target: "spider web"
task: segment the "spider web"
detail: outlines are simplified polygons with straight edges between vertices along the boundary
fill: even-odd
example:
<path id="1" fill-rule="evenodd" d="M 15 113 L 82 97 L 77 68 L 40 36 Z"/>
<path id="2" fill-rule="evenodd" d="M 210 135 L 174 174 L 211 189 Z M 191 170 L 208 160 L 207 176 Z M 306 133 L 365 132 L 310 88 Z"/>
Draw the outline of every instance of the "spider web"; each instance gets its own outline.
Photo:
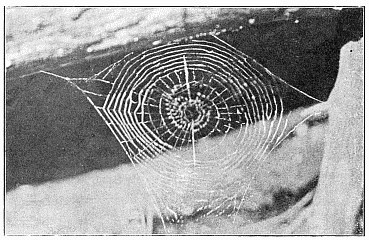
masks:
<path id="1" fill-rule="evenodd" d="M 292 90 L 303 97 L 319 101 L 288 84 L 251 58 L 213 35 L 212 40 L 194 40 L 178 43 L 172 43 L 156 47 L 137 54 L 130 54 L 90 78 L 68 78 L 44 72 L 65 79 L 82 92 L 104 120 L 125 151 L 131 161 L 141 174 L 151 195 L 164 226 L 170 223 L 183 223 L 186 215 L 196 212 L 202 216 L 217 215 L 236 216 L 247 199 L 248 193 L 254 174 L 240 178 L 236 173 L 246 171 L 257 172 L 268 155 L 281 141 L 286 134 L 290 110 L 285 109 L 283 100 Z"/>

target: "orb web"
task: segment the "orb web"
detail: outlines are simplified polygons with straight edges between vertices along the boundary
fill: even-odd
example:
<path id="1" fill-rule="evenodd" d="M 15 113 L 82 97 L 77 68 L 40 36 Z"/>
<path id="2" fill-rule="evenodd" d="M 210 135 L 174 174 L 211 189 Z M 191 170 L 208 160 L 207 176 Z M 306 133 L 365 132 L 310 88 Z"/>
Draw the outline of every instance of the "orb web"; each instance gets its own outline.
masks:
<path id="1" fill-rule="evenodd" d="M 262 165 L 263 161 L 278 144 L 285 135 L 290 110 L 284 108 L 283 100 L 288 92 L 295 91 L 304 97 L 319 101 L 289 85 L 251 58 L 213 35 L 213 40 L 193 40 L 163 45 L 135 54 L 130 54 L 90 78 L 65 78 L 83 93 L 105 121 L 143 178 L 164 223 L 180 223 L 184 221 L 184 216 L 196 212 L 205 217 L 212 214 L 233 216 L 239 212 L 247 198 L 247 194 L 253 175 L 246 177 L 238 172 L 256 172 Z"/>

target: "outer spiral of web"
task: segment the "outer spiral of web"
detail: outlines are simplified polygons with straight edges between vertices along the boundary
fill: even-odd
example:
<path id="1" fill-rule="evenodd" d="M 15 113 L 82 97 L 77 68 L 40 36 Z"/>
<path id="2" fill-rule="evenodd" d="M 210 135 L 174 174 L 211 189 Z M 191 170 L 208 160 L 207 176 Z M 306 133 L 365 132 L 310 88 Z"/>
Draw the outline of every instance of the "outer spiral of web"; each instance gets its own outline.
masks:
<path id="1" fill-rule="evenodd" d="M 177 222 L 183 221 L 178 214 L 191 214 L 195 209 L 207 215 L 214 213 L 232 215 L 238 212 L 247 198 L 247 193 L 254 174 L 244 176 L 243 173 L 257 172 L 263 161 L 282 138 L 288 121 L 283 100 L 288 88 L 311 99 L 308 95 L 289 85 L 251 58 L 215 36 L 210 40 L 193 40 L 163 45 L 135 54 L 128 55 L 89 79 L 66 79 L 84 93 L 109 127 L 134 165 L 142 175 L 160 213 L 167 215 L 174 215 Z"/>
<path id="2" fill-rule="evenodd" d="M 191 191 L 191 199 L 198 199 L 198 194 L 210 196 L 212 179 L 222 177 L 239 168 L 247 168 L 260 161 L 280 136 L 280 132 L 284 125 L 282 121 L 283 105 L 278 83 L 273 75 L 251 58 L 222 41 L 213 41 L 193 40 L 182 43 L 174 43 L 160 46 L 126 58 L 108 70 L 103 79 L 107 79 L 111 76 L 112 87 L 102 106 L 97 108 L 134 164 L 140 168 L 153 194 L 157 196 L 160 207 L 168 209 L 169 203 L 179 206 L 186 200 L 184 196 Z M 245 182 L 235 183 L 237 195 L 242 195 L 246 188 Z M 226 196 L 217 199 L 224 204 L 225 199 L 235 199 Z M 214 156 L 214 150 L 222 152 Z M 174 196 L 180 203 L 168 196 Z"/>

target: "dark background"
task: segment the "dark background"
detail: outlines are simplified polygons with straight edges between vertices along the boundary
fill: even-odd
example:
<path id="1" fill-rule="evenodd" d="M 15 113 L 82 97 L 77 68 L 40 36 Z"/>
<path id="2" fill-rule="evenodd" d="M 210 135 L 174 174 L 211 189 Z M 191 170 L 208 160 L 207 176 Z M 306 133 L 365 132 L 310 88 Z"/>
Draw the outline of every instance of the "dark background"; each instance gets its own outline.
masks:
<path id="1" fill-rule="evenodd" d="M 111 168 L 129 162 L 122 149 L 103 121 L 81 93 L 62 80 L 42 74 L 30 74 L 42 69 L 68 77 L 88 77 L 121 58 L 130 51 L 140 51 L 149 47 L 150 39 L 144 39 L 135 44 L 130 44 L 103 52 L 96 53 L 92 56 L 86 56 L 77 51 L 66 57 L 54 60 L 32 62 L 7 69 L 5 89 L 6 103 L 5 155 L 6 159 L 6 191 L 23 184 L 35 184 L 88 172 L 95 169 Z M 186 26 L 186 34 L 190 35 L 213 28 L 217 24 L 232 27 L 242 25 L 246 26 L 242 31 L 220 34 L 221 38 L 253 58 L 290 84 L 321 100 L 326 100 L 334 85 L 338 69 L 340 48 L 349 41 L 355 41 L 363 36 L 363 8 L 349 8 L 338 11 L 330 9 L 305 9 L 294 12 L 291 19 L 282 19 L 266 13 L 254 16 L 256 24 L 249 25 L 244 19 L 218 22 L 209 22 L 199 26 Z M 292 101 L 295 107 L 302 106 L 302 103 Z M 166 41 L 178 36 L 166 35 Z M 59 67 L 67 62 L 65 67 Z M 295 23 L 296 18 L 299 22 Z"/>

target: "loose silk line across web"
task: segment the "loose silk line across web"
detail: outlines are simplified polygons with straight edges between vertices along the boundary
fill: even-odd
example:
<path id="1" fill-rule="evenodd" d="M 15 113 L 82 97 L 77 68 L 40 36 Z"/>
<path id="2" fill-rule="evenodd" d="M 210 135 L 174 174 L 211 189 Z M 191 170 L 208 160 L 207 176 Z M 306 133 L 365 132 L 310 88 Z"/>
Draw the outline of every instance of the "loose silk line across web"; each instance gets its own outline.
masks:
<path id="1" fill-rule="evenodd" d="M 153 196 L 160 212 L 165 208 L 173 212 L 169 207 L 171 199 L 168 195 L 183 196 L 188 191 L 211 195 L 213 190 L 206 187 L 214 178 L 231 174 L 235 169 L 260 168 L 264 160 L 281 139 L 285 133 L 289 115 L 285 113 L 283 97 L 288 87 L 304 96 L 319 101 L 288 84 L 251 58 L 215 36 L 213 40 L 193 40 L 181 43 L 173 43 L 160 46 L 135 54 L 130 54 L 92 77 L 76 79 L 62 77 L 83 93 L 105 121 L 123 148 L 133 164 L 140 169 Z M 221 197 L 208 213 L 214 212 L 233 202 L 234 213 L 239 212 L 251 182 L 240 182 L 239 189 L 230 196 Z M 206 144 L 209 139 L 211 144 Z M 211 154 L 218 151 L 217 155 Z"/>

